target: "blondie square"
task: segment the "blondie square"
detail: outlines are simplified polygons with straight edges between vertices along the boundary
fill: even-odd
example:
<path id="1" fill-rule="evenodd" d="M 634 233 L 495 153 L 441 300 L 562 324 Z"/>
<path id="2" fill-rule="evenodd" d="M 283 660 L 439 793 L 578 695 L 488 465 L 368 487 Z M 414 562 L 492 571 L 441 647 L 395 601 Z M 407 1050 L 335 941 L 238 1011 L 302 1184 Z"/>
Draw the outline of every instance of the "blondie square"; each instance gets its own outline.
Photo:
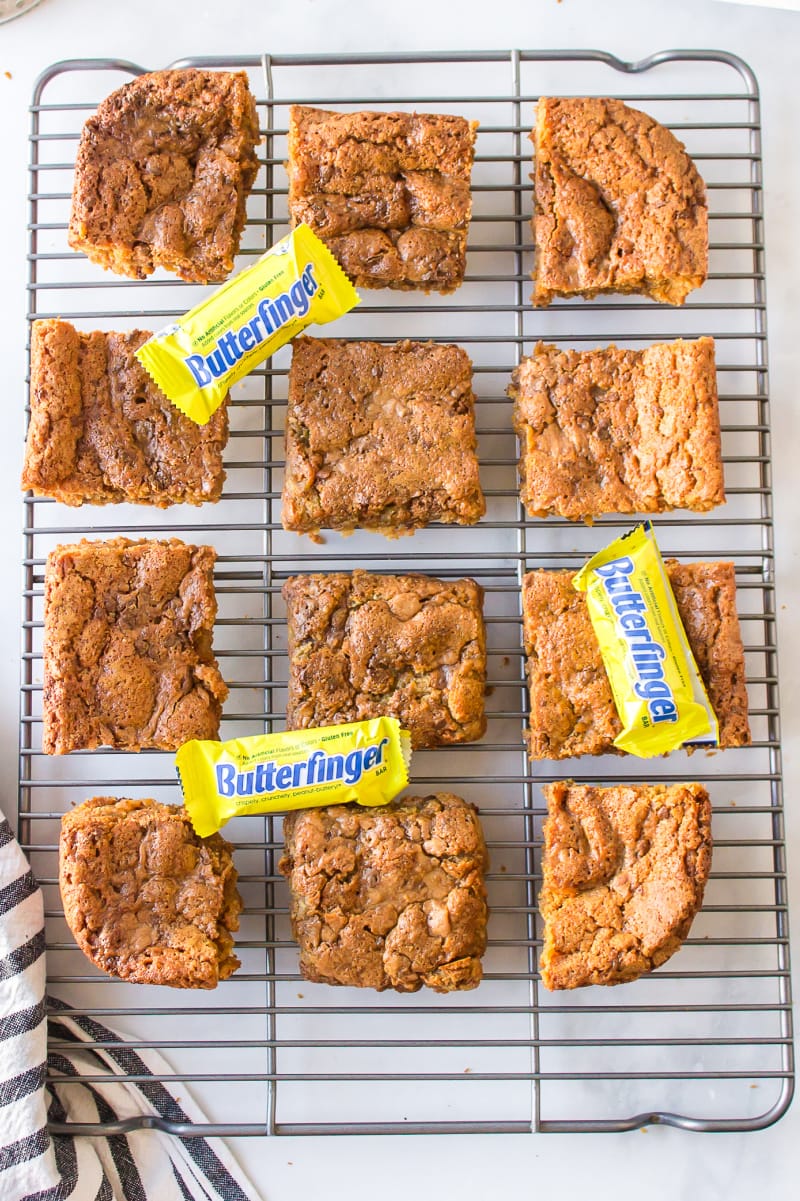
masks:
<path id="1" fill-rule="evenodd" d="M 101 970 L 130 982 L 184 988 L 213 988 L 240 967 L 230 932 L 237 930 L 242 906 L 229 844 L 217 834 L 201 839 L 195 833 L 185 810 L 148 800 L 94 796 L 63 816 L 59 850 L 59 880 L 65 918 L 81 951 Z"/>
<path id="2" fill-rule="evenodd" d="M 86 254 L 94 262 L 117 273 L 142 280 L 160 266 L 188 281 L 203 283 L 224 280 L 232 270 L 245 220 L 246 199 L 259 170 L 255 150 L 260 137 L 256 109 L 245 73 L 182 68 L 141 75 L 106 98 L 84 126 L 77 154 L 68 238 L 71 247 Z"/>
<path id="3" fill-rule="evenodd" d="M 362 287 L 452 291 L 463 282 L 471 206 L 470 181 L 477 124 L 456 116 L 397 112 L 387 113 L 366 111 L 343 113 L 296 105 L 290 108 L 288 145 L 289 207 L 293 224 L 305 222 L 325 241 L 354 283 Z"/>
<path id="4" fill-rule="evenodd" d="M 471 579 L 445 581 L 421 575 L 386 576 L 357 571 L 351 573 L 301 575 L 288 578 L 282 591 L 287 605 L 289 669 L 287 729 L 295 729 L 344 723 L 380 716 L 394 716 L 411 732 L 412 745 L 419 748 L 476 741 L 485 731 L 486 640 L 482 612 L 482 589 Z"/>
<path id="5" fill-rule="evenodd" d="M 708 220 L 705 185 L 681 141 L 654 119 L 616 99 L 590 98 L 543 98 L 538 102 L 535 128 L 530 137 L 535 146 L 533 235 L 535 260 L 533 304 L 546 306 L 555 297 L 592 297 L 602 292 L 645 293 L 658 301 L 678 305 L 707 278 Z"/>
<path id="6" fill-rule="evenodd" d="M 286 426 L 286 467 L 281 518 L 285 529 L 310 533 L 326 528 L 350 531 L 358 527 L 380 530 L 390 536 L 409 532 L 433 522 L 475 524 L 485 511 L 477 461 L 471 361 L 460 347 L 406 341 L 391 345 L 300 337 L 293 342 Z"/>
<path id="7" fill-rule="evenodd" d="M 45 572 L 44 618 L 43 749 L 47 755 L 105 746 L 135 751 L 145 748 L 175 750 L 189 739 L 217 739 L 222 704 L 228 693 L 211 648 L 216 606 L 212 574 L 216 553 L 211 547 L 186 545 L 178 540 L 134 542 L 118 537 L 104 542 L 84 542 L 56 547 L 48 556 Z"/>
<path id="8" fill-rule="evenodd" d="M 31 354 L 30 417 L 21 487 L 73 506 L 119 502 L 150 504 L 162 508 L 179 503 L 198 504 L 219 499 L 225 477 L 221 457 L 228 438 L 227 399 L 203 427 L 183 415 L 156 386 L 135 357 L 135 352 L 151 335 L 143 330 L 124 333 L 80 333 L 66 321 L 46 320 L 33 323 Z"/>
<path id="9" fill-rule="evenodd" d="M 514 401 L 513 422 L 521 443 L 520 474 L 522 499 L 530 516 L 555 516 L 587 520 L 605 513 L 661 512 L 677 508 L 705 511 L 725 502 L 713 339 L 705 337 L 698 340 L 656 344 L 642 351 L 609 348 L 580 352 L 538 344 L 532 357 L 524 358 L 513 374 L 508 393 Z"/>
<path id="10" fill-rule="evenodd" d="M 453 794 L 445 793 L 421 798 L 411 796 L 371 810 L 352 805 L 296 811 L 284 818 L 285 852 L 278 869 L 288 877 L 291 891 L 290 914 L 293 935 L 300 947 L 300 969 L 305 979 L 322 983 L 414 993 L 423 985 L 441 993 L 476 988 L 482 976 L 481 958 L 486 946 L 487 909 L 484 876 L 488 863 L 481 825 L 474 807 Z"/>
<path id="11" fill-rule="evenodd" d="M 529 750 L 532 759 L 560 759 L 587 754 L 598 755 L 614 752 L 613 740 L 622 730 L 583 593 L 574 591 L 571 571 L 533 571 L 523 579 L 523 622 L 530 700 Z M 681 564 L 670 560 L 665 564 L 687 637 L 719 723 L 719 747 L 723 748 L 750 744 L 744 654 L 737 615 L 734 564 L 727 562 Z"/>
<path id="12" fill-rule="evenodd" d="M 702 903 L 712 857 L 711 806 L 706 790 L 700 784 L 636 785 L 603 788 L 559 782 L 544 787 L 548 815 L 544 825 L 543 884 L 538 903 L 544 923 L 544 941 L 540 964 L 543 983 L 547 989 L 570 989 L 590 984 L 610 985 L 628 982 L 660 966 L 680 948 Z"/>

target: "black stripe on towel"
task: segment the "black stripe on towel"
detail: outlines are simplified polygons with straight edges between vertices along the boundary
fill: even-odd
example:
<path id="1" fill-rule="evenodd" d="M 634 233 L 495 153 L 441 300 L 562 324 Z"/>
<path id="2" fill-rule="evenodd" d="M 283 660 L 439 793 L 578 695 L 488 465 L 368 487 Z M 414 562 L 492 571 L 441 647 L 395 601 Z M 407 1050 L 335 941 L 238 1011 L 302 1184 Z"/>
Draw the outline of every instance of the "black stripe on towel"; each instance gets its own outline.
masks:
<path id="1" fill-rule="evenodd" d="M 42 1063 L 23 1072 L 13 1077 L 0 1081 L 0 1108 L 19 1101 L 31 1093 L 44 1086 L 46 1074 L 46 1063 Z"/>
<path id="2" fill-rule="evenodd" d="M 21 903 L 37 891 L 38 886 L 34 878 L 32 871 L 28 871 L 0 890 L 0 914 L 4 915 Z"/>
<path id="3" fill-rule="evenodd" d="M 14 839 L 14 834 L 6 818 L 0 821 L 0 848 L 2 848 Z"/>
<path id="4" fill-rule="evenodd" d="M 107 1137 L 107 1141 L 126 1201 L 147 1201 L 147 1196 L 126 1135 L 116 1134 Z M 106 1125 L 119 1119 L 119 1115 L 93 1085 L 84 1082 L 83 1086 L 91 1096 L 97 1110 L 98 1121 Z M 50 1066 L 58 1071 L 65 1077 L 80 1081 L 81 1077 L 80 1071 L 64 1054 L 51 1052 L 49 1059 Z M 109 1074 L 109 1082 L 114 1080 L 113 1074 Z"/>
<path id="5" fill-rule="evenodd" d="M 0 982 L 20 973 L 41 957 L 45 949 L 45 932 L 41 930 L 28 941 L 0 960 Z"/>
<path id="6" fill-rule="evenodd" d="M 183 1178 L 178 1171 L 174 1162 L 173 1161 L 172 1166 L 173 1174 L 182 1195 L 185 1201 L 196 1201 Z"/>
<path id="7" fill-rule="evenodd" d="M 7 1016 L 0 1018 L 0 1041 L 34 1030 L 44 1018 L 45 1014 L 44 999 L 36 1004 L 15 1012 Z"/>
<path id="8" fill-rule="evenodd" d="M 150 1070 L 139 1056 L 129 1049 L 106 1045 L 103 1050 L 127 1075 L 146 1075 L 152 1079 L 135 1085 L 164 1120 L 189 1124 L 189 1119 L 172 1095 L 161 1082 L 154 1079 Z M 201 1137 L 182 1137 L 181 1140 L 187 1152 L 221 1197 L 228 1201 L 250 1201 L 208 1142 Z M 68 1005 L 50 996 L 48 1002 L 51 1008 L 57 1010 L 97 1043 L 116 1041 L 116 1036 L 100 1024 L 85 1016 L 71 1016 Z M 50 1020 L 51 1033 L 80 1042 L 78 1035 L 65 1030 L 55 1014 Z"/>
<path id="9" fill-rule="evenodd" d="M 41 1191 L 26 1198 L 25 1201 L 80 1201 L 74 1196 L 78 1183 L 77 1155 L 74 1138 L 55 1136 L 52 1140 L 57 1170 L 61 1177 L 59 1184 L 49 1189 Z M 66 1114 L 59 1098 L 49 1090 L 48 1118 L 50 1122 L 66 1121 Z M 93 1201 L 100 1201 L 98 1194 Z"/>
<path id="10" fill-rule="evenodd" d="M 34 1133 L 0 1148 L 0 1172 L 35 1158 L 44 1153 L 49 1145 L 49 1136 L 45 1126 Z"/>

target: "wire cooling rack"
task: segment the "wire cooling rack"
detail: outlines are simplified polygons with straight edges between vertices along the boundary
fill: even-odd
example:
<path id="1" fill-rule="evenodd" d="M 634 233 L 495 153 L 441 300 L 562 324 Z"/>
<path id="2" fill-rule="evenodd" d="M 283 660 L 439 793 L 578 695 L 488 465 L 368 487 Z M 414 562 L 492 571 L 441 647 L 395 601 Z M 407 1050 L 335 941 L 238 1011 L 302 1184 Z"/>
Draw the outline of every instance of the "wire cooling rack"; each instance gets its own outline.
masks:
<path id="1" fill-rule="evenodd" d="M 121 506 L 75 510 L 27 497 L 24 512 L 24 617 L 19 800 L 20 834 L 46 895 L 49 987 L 54 995 L 119 1032 L 118 1048 L 161 1054 L 172 1091 L 194 1093 L 209 1121 L 200 1127 L 155 1118 L 148 1123 L 176 1133 L 265 1134 L 623 1130 L 658 1121 L 697 1130 L 752 1130 L 773 1122 L 790 1103 L 793 1076 L 775 630 L 759 111 L 757 84 L 746 64 L 723 52 L 666 52 L 632 65 L 598 52 L 515 52 L 189 59 L 173 65 L 247 69 L 258 101 L 264 142 L 239 264 L 248 263 L 287 228 L 286 132 L 289 102 L 455 112 L 480 121 L 466 283 L 451 297 L 368 291 L 360 308 L 336 324 L 336 336 L 450 340 L 466 347 L 474 360 L 481 470 L 489 510 L 478 528 L 436 527 L 392 543 L 375 534 L 326 535 L 321 546 L 282 531 L 279 520 L 288 347 L 234 389 L 225 496 L 218 505 L 157 511 Z M 218 549 L 216 650 L 232 692 L 223 719 L 223 738 L 283 727 L 287 641 L 280 585 L 292 571 L 352 568 L 475 576 L 486 590 L 489 655 L 489 731 L 480 744 L 415 755 L 413 791 L 456 790 L 479 805 L 490 849 L 490 941 L 481 988 L 461 995 L 392 995 L 302 982 L 289 930 L 285 882 L 276 874 L 280 821 L 252 816 L 230 823 L 246 908 L 238 942 L 243 968 L 212 994 L 130 986 L 97 973 L 78 952 L 64 923 L 57 886 L 58 818 L 74 803 L 101 793 L 179 800 L 171 755 L 101 751 L 51 759 L 41 754 L 42 589 L 45 554 L 60 541 L 119 533 L 207 541 Z M 604 518 L 591 527 L 527 519 L 519 505 L 507 385 L 512 368 L 540 337 L 564 346 L 628 345 L 702 333 L 716 337 L 728 504 L 710 515 L 666 514 L 656 522 L 662 550 L 683 559 L 734 558 L 747 667 L 753 746 L 714 755 L 676 753 L 655 763 L 619 758 L 528 764 L 522 738 L 526 709 L 520 618 L 520 575 L 531 567 L 575 567 L 632 522 Z M 532 249 L 529 129 L 539 94 L 618 95 L 676 130 L 707 180 L 711 214 L 710 279 L 680 310 L 628 296 L 531 309 L 529 301 Z M 661 970 L 630 985 L 546 994 L 536 970 L 541 935 L 535 904 L 540 878 L 542 784 L 567 774 L 578 780 L 703 780 L 713 797 L 715 853 L 706 902 L 683 949 Z M 142 284 L 105 274 L 67 247 L 66 230 L 76 144 L 83 121 L 105 95 L 144 68 L 119 61 L 71 61 L 48 68 L 37 84 L 32 108 L 29 317 L 63 316 L 83 329 L 158 328 L 196 302 L 203 291 L 159 273 Z M 77 1128 L 109 1133 L 120 1125 Z"/>

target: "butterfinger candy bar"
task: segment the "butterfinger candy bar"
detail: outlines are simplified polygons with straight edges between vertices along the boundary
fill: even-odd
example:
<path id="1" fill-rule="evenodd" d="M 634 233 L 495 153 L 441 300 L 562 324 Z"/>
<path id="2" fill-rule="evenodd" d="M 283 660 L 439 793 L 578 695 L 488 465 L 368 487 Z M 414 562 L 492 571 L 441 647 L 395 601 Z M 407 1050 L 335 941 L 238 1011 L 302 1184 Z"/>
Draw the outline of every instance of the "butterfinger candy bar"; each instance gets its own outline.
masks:
<path id="1" fill-rule="evenodd" d="M 263 255 L 252 267 L 236 275 L 176 323 L 154 334 L 135 354 L 157 385 L 184 414 L 202 426 L 220 406 L 230 387 L 312 323 L 327 324 L 359 304 L 359 295 L 329 250 L 306 225 L 300 225 Z"/>
<path id="2" fill-rule="evenodd" d="M 623 730 L 614 740 L 614 747 L 644 758 L 664 754 L 688 742 L 718 744 L 718 724 L 680 618 L 673 593 L 650 522 L 644 522 L 594 556 L 574 577 L 573 587 L 586 595 L 587 606 Z"/>
<path id="3" fill-rule="evenodd" d="M 411 751 L 410 734 L 401 728 L 397 718 L 379 717 L 359 722 L 264 735 L 258 735 L 222 742 L 192 740 L 181 747 L 175 759 L 184 795 L 184 802 L 195 830 L 202 838 L 216 831 L 232 817 L 244 814 L 271 813 L 350 802 L 372 807 L 387 804 L 407 785 Z"/>

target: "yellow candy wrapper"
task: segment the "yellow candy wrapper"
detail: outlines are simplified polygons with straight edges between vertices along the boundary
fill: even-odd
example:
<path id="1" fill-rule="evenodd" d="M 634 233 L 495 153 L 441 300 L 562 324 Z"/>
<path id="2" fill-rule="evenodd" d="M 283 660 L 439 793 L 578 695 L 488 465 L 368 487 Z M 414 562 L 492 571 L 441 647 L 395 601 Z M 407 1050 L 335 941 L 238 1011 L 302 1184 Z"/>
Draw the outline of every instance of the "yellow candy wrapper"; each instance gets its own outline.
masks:
<path id="1" fill-rule="evenodd" d="M 174 324 L 156 333 L 135 352 L 136 356 L 157 385 L 184 414 L 201 426 L 206 424 L 236 382 L 311 324 L 326 324 L 345 314 L 359 303 L 360 297 L 332 254 L 308 226 L 301 224 L 264 254 L 253 266 L 239 273 Z"/>
<path id="2" fill-rule="evenodd" d="M 369 808 L 387 804 L 407 785 L 411 751 L 410 735 L 395 718 L 383 717 L 347 724 L 249 737 L 222 742 L 193 740 L 182 745 L 175 758 L 184 797 L 184 803 L 197 834 L 202 837 L 212 834 L 234 816 L 257 813 L 273 813 L 354 801 Z"/>
<path id="3" fill-rule="evenodd" d="M 575 576 L 572 586 L 584 593 L 623 730 L 613 742 L 617 748 L 643 758 L 664 754 L 688 742 L 717 745 L 718 725 L 685 633 L 651 524 L 649 520 L 615 541 L 592 558 Z"/>

